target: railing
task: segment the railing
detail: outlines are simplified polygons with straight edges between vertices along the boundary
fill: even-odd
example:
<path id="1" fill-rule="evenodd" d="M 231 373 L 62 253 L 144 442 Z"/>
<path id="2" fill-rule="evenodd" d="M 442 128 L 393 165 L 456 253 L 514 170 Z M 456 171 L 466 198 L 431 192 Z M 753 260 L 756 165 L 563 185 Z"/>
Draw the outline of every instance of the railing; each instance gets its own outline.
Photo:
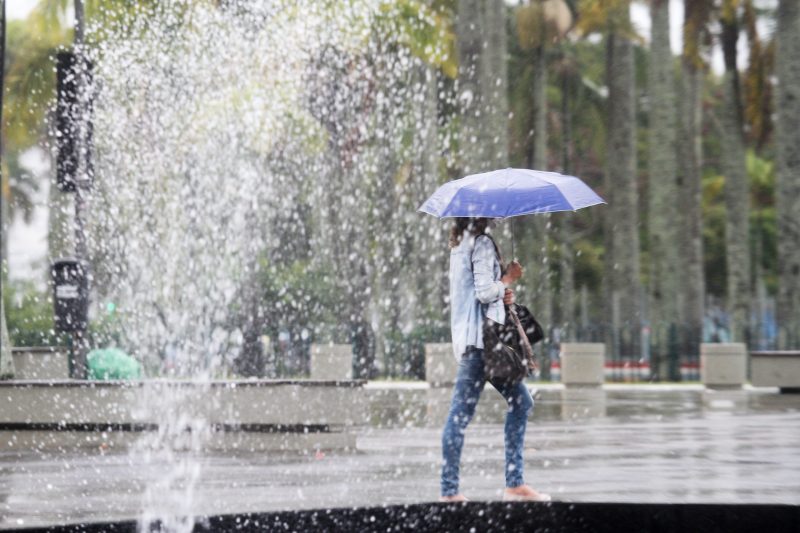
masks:
<path id="1" fill-rule="evenodd" d="M 659 324 L 640 326 L 626 326 L 614 328 L 607 324 L 594 324 L 584 327 L 550 327 L 546 332 L 546 339 L 534 347 L 540 359 L 542 381 L 558 380 L 560 370 L 558 356 L 561 342 L 599 342 L 606 345 L 605 379 L 610 382 L 691 382 L 700 380 L 700 342 L 730 342 L 729 338 L 718 330 L 706 328 L 703 332 L 699 328 L 676 324 Z M 385 336 L 381 343 L 375 338 L 368 348 L 372 358 L 369 364 L 372 369 L 371 378 L 425 379 L 425 364 L 424 347 L 426 343 L 450 342 L 450 328 L 439 326 L 416 329 L 407 334 L 397 332 Z M 778 327 L 771 335 L 765 335 L 763 328 L 746 330 L 746 339 L 749 349 L 772 349 L 779 345 L 800 347 L 800 341 Z M 299 365 L 290 363 L 289 359 L 308 349 L 306 345 L 297 350 L 285 348 L 281 354 L 273 354 L 272 358 L 279 370 L 278 375 L 298 375 Z M 343 331 L 340 342 L 348 342 Z M 378 354 L 379 344 L 384 349 Z"/>

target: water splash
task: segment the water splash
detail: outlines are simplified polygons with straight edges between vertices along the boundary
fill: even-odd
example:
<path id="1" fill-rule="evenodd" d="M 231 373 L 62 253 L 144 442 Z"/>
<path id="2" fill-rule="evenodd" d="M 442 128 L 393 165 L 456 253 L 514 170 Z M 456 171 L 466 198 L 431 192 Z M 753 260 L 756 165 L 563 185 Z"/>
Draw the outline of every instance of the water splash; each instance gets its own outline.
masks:
<path id="1" fill-rule="evenodd" d="M 95 183 L 89 227 L 97 299 L 116 303 L 119 342 L 146 364 L 148 374 L 190 378 L 195 387 L 149 383 L 137 416 L 158 422 L 158 431 L 143 438 L 131 452 L 148 466 L 164 467 L 163 476 L 145 487 L 140 528 L 147 529 L 158 522 L 165 531 L 188 531 L 193 523 L 192 492 L 203 470 L 196 456 L 212 436 L 206 419 L 186 407 L 210 376 L 222 375 L 252 332 L 262 330 L 265 324 L 309 327 L 318 339 L 329 328 L 372 322 L 392 332 L 415 321 L 423 299 L 442 284 L 424 268 L 445 258 L 429 241 L 442 241 L 438 224 L 415 215 L 415 208 L 439 181 L 438 158 L 444 142 L 437 133 L 437 99 L 442 89 L 429 62 L 447 52 L 438 48 L 435 21 L 415 2 L 287 0 L 209 3 L 176 0 L 133 11 L 93 29 L 94 101 Z M 435 34 L 421 45 L 410 40 L 419 29 Z"/>
<path id="2" fill-rule="evenodd" d="M 125 342 L 155 371 L 163 371 L 166 360 L 179 375 L 219 366 L 241 338 L 241 317 L 271 313 L 257 288 L 272 266 L 302 261 L 306 269 L 326 271 L 332 291 L 343 305 L 345 321 L 370 320 L 369 309 L 374 308 L 369 288 L 375 275 L 387 278 L 386 291 L 402 294 L 397 285 L 410 234 L 439 229 L 413 214 L 420 198 L 436 183 L 436 82 L 429 66 L 403 45 L 396 14 L 385 14 L 391 4 L 366 0 L 362 2 L 240 2 L 218 6 L 176 1 L 119 21 L 92 51 L 96 65 L 95 142 L 96 187 L 90 230 L 98 296 L 117 303 Z M 313 307 L 319 294 L 300 294 L 300 306 Z M 292 314 L 283 300 L 274 314 Z"/>

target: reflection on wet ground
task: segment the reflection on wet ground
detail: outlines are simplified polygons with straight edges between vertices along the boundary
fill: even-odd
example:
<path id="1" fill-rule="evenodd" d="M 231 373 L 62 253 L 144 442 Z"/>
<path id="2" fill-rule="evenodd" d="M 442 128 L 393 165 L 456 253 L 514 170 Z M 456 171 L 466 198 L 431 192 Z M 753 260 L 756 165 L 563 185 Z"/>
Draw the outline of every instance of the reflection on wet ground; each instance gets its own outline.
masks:
<path id="1" fill-rule="evenodd" d="M 543 387 L 535 391 L 536 407 L 526 438 L 526 480 L 562 500 L 642 502 L 800 503 L 800 396 L 758 390 L 709 392 L 697 387 L 670 387 L 619 386 L 598 390 L 565 390 L 559 387 Z M 192 508 L 199 514 L 210 514 L 430 501 L 438 496 L 440 429 L 447 411 L 451 390 L 399 385 L 389 386 L 371 384 L 365 392 L 371 405 L 371 424 L 359 429 L 357 451 L 298 454 L 207 454 L 197 459 L 203 466 L 193 494 Z M 142 489 L 167 466 L 148 463 L 124 453 L 103 453 L 96 451 L 43 456 L 37 453 L 6 453 L 0 456 L 0 527 L 132 518 L 140 513 Z M 503 485 L 503 399 L 487 385 L 475 421 L 468 430 L 462 470 L 462 491 L 475 500 L 498 498 Z"/>

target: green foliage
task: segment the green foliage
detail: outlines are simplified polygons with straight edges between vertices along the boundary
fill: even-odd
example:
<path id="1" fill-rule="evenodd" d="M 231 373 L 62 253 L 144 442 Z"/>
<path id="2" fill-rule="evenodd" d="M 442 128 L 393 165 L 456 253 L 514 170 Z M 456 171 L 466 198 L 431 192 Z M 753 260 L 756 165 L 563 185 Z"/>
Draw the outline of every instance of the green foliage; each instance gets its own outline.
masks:
<path id="1" fill-rule="evenodd" d="M 90 318 L 88 329 L 89 346 L 94 347 L 122 346 L 123 336 L 116 303 L 110 302 L 101 302 L 97 310 L 96 316 Z"/>
<path id="2" fill-rule="evenodd" d="M 36 11 L 28 20 L 22 21 L 17 20 L 9 21 L 6 28 L 6 70 L 4 84 L 2 133 L 5 151 L 2 163 L 2 195 L 9 208 L 8 220 L 19 211 L 27 221 L 33 212 L 32 193 L 38 189 L 38 185 L 31 175 L 25 172 L 19 165 L 19 158 L 24 151 L 42 141 L 46 135 L 46 116 L 54 99 L 55 89 L 55 77 L 53 73 L 53 58 L 57 49 L 68 41 L 66 32 L 36 23 Z"/>
<path id="3" fill-rule="evenodd" d="M 748 150 L 746 157 L 747 172 L 750 185 L 751 204 L 750 217 L 750 246 L 754 263 L 760 268 L 754 269 L 754 275 L 763 275 L 769 291 L 774 294 L 777 288 L 777 226 L 775 204 L 775 173 L 774 162 L 761 158 L 752 150 Z M 725 296 L 726 286 L 725 227 L 726 221 L 726 210 L 724 194 L 725 177 L 712 168 L 706 171 L 703 178 L 703 223 L 704 257 L 707 290 L 710 294 L 720 297 Z"/>
<path id="4" fill-rule="evenodd" d="M 54 332 L 52 295 L 47 292 L 42 292 L 31 282 L 16 282 L 4 283 L 3 290 L 4 304 L 9 335 L 13 346 L 54 346 L 61 345 L 60 336 Z"/>
<path id="5" fill-rule="evenodd" d="M 776 294 L 778 281 L 777 274 L 777 223 L 775 201 L 776 183 L 775 162 L 759 157 L 753 150 L 748 150 L 746 157 L 746 164 L 751 196 L 750 226 L 751 230 L 751 247 L 756 267 L 756 276 L 759 268 L 765 279 L 768 291 Z"/>
<path id="6" fill-rule="evenodd" d="M 756 12 L 752 0 L 746 0 L 744 4 L 743 20 L 746 31 L 749 48 L 749 62 L 741 81 L 744 99 L 744 118 L 747 123 L 747 133 L 751 143 L 760 149 L 766 144 L 772 133 L 773 126 L 772 121 L 773 83 L 769 80 L 775 74 L 775 40 L 763 42 L 758 32 Z"/>
<path id="7" fill-rule="evenodd" d="M 3 214 L 6 220 L 13 220 L 17 213 L 21 214 L 23 220 L 27 223 L 31 222 L 34 210 L 33 194 L 38 191 L 39 185 L 34 176 L 23 168 L 19 163 L 20 151 L 8 151 L 3 162 L 3 194 L 8 206 L 8 212 Z"/>
<path id="8" fill-rule="evenodd" d="M 726 291 L 726 274 L 727 270 L 725 255 L 725 222 L 724 177 L 718 174 L 713 169 L 704 173 L 702 180 L 703 189 L 702 198 L 703 228 L 704 269 L 706 280 L 706 289 L 709 294 L 719 297 L 723 297 Z"/>
<path id="9" fill-rule="evenodd" d="M 603 259 L 604 248 L 600 244 L 594 243 L 588 240 L 580 240 L 575 245 L 575 277 L 577 286 L 586 286 L 592 291 L 600 291 L 602 284 L 604 270 Z"/>
<path id="10" fill-rule="evenodd" d="M 569 167 L 602 195 L 607 133 L 606 43 L 596 37 L 613 31 L 640 43 L 626 15 L 631 0 L 578 0 L 578 34 L 591 39 L 553 41 L 552 28 L 544 28 L 547 45 L 548 166 L 559 171 L 564 163 L 564 145 L 569 143 Z M 18 155 L 46 138 L 46 116 L 54 100 L 53 58 L 56 51 L 72 42 L 72 30 L 64 24 L 73 7 L 71 0 L 42 0 L 27 20 L 8 22 L 4 135 L 9 156 L 5 158 L 3 193 L 13 206 L 30 213 L 30 197 L 21 194 L 36 187 L 19 169 Z M 446 157 L 457 150 L 459 123 L 452 85 L 458 70 L 454 30 L 456 0 L 386 0 L 376 23 L 381 36 L 388 34 L 391 46 L 401 46 L 439 71 L 441 97 L 438 106 L 442 136 L 449 144 L 440 163 L 442 177 L 457 178 Z M 775 168 L 769 157 L 772 43 L 750 39 L 752 65 L 743 79 L 746 115 L 752 130 L 751 141 L 758 143 L 759 153 L 747 152 L 747 168 L 751 189 L 751 250 L 771 293 L 776 290 L 777 240 L 775 205 Z M 343 288 L 315 262 L 304 259 L 281 263 L 264 260 L 257 285 L 258 300 L 265 308 L 266 328 L 274 333 L 288 324 L 316 325 L 342 323 Z M 510 161 L 524 167 L 531 133 L 533 63 L 531 49 L 542 43 L 540 2 L 530 2 L 510 11 L 516 18 L 508 23 L 509 122 Z M 709 74 L 704 83 L 704 131 L 703 220 L 704 264 L 708 293 L 722 297 L 726 291 L 724 178 L 720 171 L 719 133 L 709 126 L 718 110 L 718 80 Z M 60 341 L 53 331 L 51 296 L 29 284 L 17 282 L 4 287 L 9 332 L 16 345 L 54 344 Z M 600 293 L 604 280 L 602 207 L 592 211 L 569 214 L 574 236 L 576 285 Z M 686 60 L 699 69 L 703 66 L 702 53 L 707 49 L 714 2 L 684 2 L 691 7 L 684 38 Z M 90 37 L 102 40 L 104 27 L 111 28 L 123 15 L 160 8 L 157 2 L 131 2 L 120 0 L 86 0 L 86 18 L 101 29 Z M 293 127 L 304 132 L 307 151 L 319 153 L 327 148 L 326 133 L 302 110 L 292 117 Z M 113 342 L 120 335 L 114 313 L 105 313 L 89 327 L 97 343 Z M 721 3 L 723 20 L 735 19 L 738 5 L 744 5 L 747 30 L 753 36 L 756 19 L 751 2 L 726 0 Z M 637 113 L 639 166 L 646 167 L 646 111 L 640 107 Z M 646 47 L 635 46 L 636 87 L 645 88 L 648 53 Z M 420 310 L 418 323 L 439 325 L 441 309 Z M 408 164 L 397 167 L 394 185 L 405 186 L 411 175 Z M 407 335 L 398 333 L 398 344 L 438 333 L 419 329 Z M 331 18 L 347 2 L 330 1 Z M 551 264 L 556 275 L 559 249 L 552 249 Z M 236 98 L 249 99 L 249 87 L 242 87 Z M 409 149 L 413 132 L 410 128 L 402 146 Z M 567 130 L 563 114 L 566 105 L 570 126 Z M 258 153 L 267 152 L 269 145 L 255 147 Z M 232 8 L 222 1 L 220 9 Z"/>
<path id="11" fill-rule="evenodd" d="M 384 16 L 378 19 L 378 24 L 384 29 L 392 29 L 401 43 L 408 47 L 412 54 L 422 59 L 427 63 L 440 69 L 451 78 L 456 78 L 458 66 L 455 45 L 455 37 L 452 26 L 452 19 L 447 9 L 443 7 L 430 7 L 424 2 L 416 0 L 398 0 L 382 3 L 381 10 Z"/>
<path id="12" fill-rule="evenodd" d="M 68 43 L 69 35 L 57 27 L 53 28 L 38 30 L 40 26 L 29 21 L 9 21 L 7 28 L 6 58 L 7 64 L 4 99 L 4 119 L 3 128 L 8 150 L 23 150 L 37 143 L 46 132 L 44 118 L 55 96 L 54 56 L 57 50 Z"/>
<path id="13" fill-rule="evenodd" d="M 68 343 L 67 335 L 54 332 L 54 315 L 52 294 L 49 289 L 43 291 L 30 281 L 3 282 L 3 297 L 9 334 L 13 346 L 62 346 Z M 115 311 L 110 311 L 106 305 L 105 309 L 99 312 L 97 316 L 91 319 L 88 328 L 88 342 L 91 347 L 114 346 L 119 344 L 121 338 L 119 322 Z"/>
<path id="14" fill-rule="evenodd" d="M 295 325 L 302 327 L 338 323 L 342 317 L 337 317 L 337 310 L 342 308 L 342 294 L 337 289 L 329 272 L 319 268 L 305 260 L 297 260 L 287 264 L 280 264 L 264 259 L 261 264 L 262 272 L 260 279 L 260 300 L 265 306 L 266 326 L 274 335 L 280 328 Z"/>
<path id="15" fill-rule="evenodd" d="M 711 14 L 714 6 L 712 0 L 693 0 L 684 2 L 685 18 L 683 29 L 683 60 L 689 64 L 695 69 L 701 69 L 705 67 L 704 55 L 711 42 L 711 32 L 710 28 Z"/>
<path id="16" fill-rule="evenodd" d="M 578 5 L 579 16 L 576 27 L 577 31 L 584 36 L 611 31 L 625 36 L 631 39 L 641 39 L 635 31 L 628 14 L 631 0 L 579 0 Z"/>

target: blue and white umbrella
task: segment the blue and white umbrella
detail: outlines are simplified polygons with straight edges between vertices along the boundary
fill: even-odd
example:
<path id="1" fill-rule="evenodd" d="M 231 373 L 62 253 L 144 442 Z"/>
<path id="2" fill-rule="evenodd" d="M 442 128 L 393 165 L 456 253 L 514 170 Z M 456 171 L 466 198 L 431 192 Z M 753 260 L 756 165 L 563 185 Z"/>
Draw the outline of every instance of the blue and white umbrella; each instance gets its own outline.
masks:
<path id="1" fill-rule="evenodd" d="M 441 218 L 456 217 L 468 217 L 507 218 L 521 215 L 565 211 L 572 211 L 606 202 L 577 177 L 557 173 L 525 169 L 506 168 L 489 172 L 471 175 L 443 184 L 424 202 L 419 211 Z"/>

